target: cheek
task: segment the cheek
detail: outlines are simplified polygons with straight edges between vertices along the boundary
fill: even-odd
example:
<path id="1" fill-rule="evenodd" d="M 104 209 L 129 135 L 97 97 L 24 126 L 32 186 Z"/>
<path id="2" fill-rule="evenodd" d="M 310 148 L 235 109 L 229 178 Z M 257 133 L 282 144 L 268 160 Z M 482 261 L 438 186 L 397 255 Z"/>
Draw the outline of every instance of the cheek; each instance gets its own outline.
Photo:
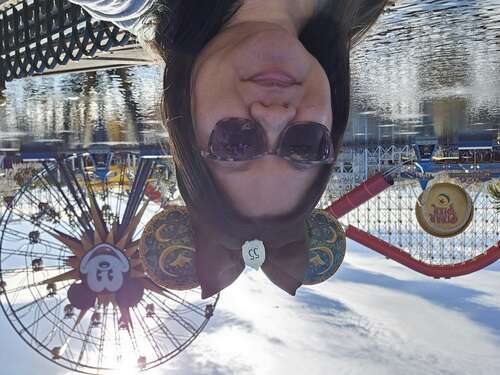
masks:
<path id="1" fill-rule="evenodd" d="M 197 142 L 199 146 L 207 146 L 209 137 L 215 125 L 220 119 L 234 116 L 239 113 L 238 108 L 242 106 L 237 100 L 238 94 L 234 86 L 234 79 L 228 74 L 224 75 L 220 70 L 215 68 L 210 69 L 211 65 L 210 66 L 201 68 L 195 76 L 194 74 L 191 89 L 191 111 Z"/>
<path id="2" fill-rule="evenodd" d="M 314 74 L 308 82 L 300 115 L 301 118 L 314 118 L 314 121 L 324 124 L 330 129 L 332 128 L 333 115 L 332 110 L 331 91 L 329 82 L 325 73 L 321 67 L 317 67 Z"/>
<path id="3" fill-rule="evenodd" d="M 332 128 L 332 99 L 331 86 L 327 74 L 321 65 L 314 56 L 309 55 L 310 63 L 310 69 L 308 73 L 307 78 L 304 82 L 304 94 L 302 97 L 297 109 L 297 121 L 311 121 L 318 122 L 325 125 L 330 129 Z"/>
<path id="4" fill-rule="evenodd" d="M 230 117 L 246 117 L 248 112 L 238 87 L 240 81 L 235 72 L 230 60 L 222 58 L 219 56 L 211 56 L 209 60 L 202 61 L 195 66 L 191 82 L 191 114 L 194 124 L 194 128 L 197 142 L 200 147 L 206 147 L 211 133 L 215 125 L 220 119 Z"/>

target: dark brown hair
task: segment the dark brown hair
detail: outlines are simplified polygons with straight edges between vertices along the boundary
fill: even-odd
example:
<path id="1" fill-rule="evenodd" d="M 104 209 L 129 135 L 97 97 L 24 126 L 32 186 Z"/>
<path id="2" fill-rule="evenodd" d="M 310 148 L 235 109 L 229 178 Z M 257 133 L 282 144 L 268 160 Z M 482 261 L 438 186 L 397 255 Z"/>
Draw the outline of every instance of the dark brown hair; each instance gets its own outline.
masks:
<path id="1" fill-rule="evenodd" d="M 194 214 L 195 226 L 213 222 L 214 227 L 223 228 L 228 241 L 237 247 L 239 241 L 256 237 L 263 239 L 272 238 L 277 239 L 291 233 L 290 229 L 300 225 L 305 233 L 305 219 L 316 205 L 324 191 L 332 172 L 332 166 L 325 166 L 317 179 L 294 211 L 284 217 L 254 220 L 243 217 L 231 206 L 216 184 L 199 152 L 196 141 L 191 113 L 191 74 L 196 58 L 203 48 L 241 6 L 241 0 L 165 0 L 158 12 L 159 19 L 154 48 L 160 52 L 165 63 L 163 109 L 164 122 L 169 133 L 179 188 L 189 210 Z M 304 46 L 320 62 L 328 77 L 331 87 L 333 116 L 332 139 L 338 152 L 348 120 L 350 102 L 350 71 L 349 58 L 351 47 L 356 44 L 377 19 L 383 10 L 386 0 L 324 0 L 322 7 L 301 32 L 300 39 Z"/>

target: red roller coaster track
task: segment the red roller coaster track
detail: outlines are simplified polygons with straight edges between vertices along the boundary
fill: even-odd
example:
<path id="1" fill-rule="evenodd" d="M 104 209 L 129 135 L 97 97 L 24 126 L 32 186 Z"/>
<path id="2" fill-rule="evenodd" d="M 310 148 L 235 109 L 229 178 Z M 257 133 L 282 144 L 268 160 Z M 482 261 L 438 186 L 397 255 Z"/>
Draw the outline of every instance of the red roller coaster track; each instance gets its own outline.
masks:
<path id="1" fill-rule="evenodd" d="M 394 183 L 393 179 L 389 176 L 385 176 L 381 173 L 377 173 L 368 179 L 363 183 L 334 202 L 326 209 L 326 211 L 338 218 L 343 216 L 357 208 L 389 187 Z"/>
<path id="2" fill-rule="evenodd" d="M 350 225 L 346 231 L 347 237 L 419 273 L 436 278 L 451 278 L 466 275 L 480 270 L 490 265 L 500 259 L 500 240 L 496 246 L 493 246 L 483 253 L 476 257 L 461 263 L 446 265 L 431 265 L 413 258 L 411 255 L 398 247 L 379 239 L 362 230 Z"/>

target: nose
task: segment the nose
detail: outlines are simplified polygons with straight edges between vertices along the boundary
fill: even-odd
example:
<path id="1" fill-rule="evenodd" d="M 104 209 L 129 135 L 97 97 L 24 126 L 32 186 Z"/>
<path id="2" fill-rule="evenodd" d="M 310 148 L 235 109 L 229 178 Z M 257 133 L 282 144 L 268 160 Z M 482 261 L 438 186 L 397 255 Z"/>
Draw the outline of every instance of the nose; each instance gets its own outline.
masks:
<path id="1" fill-rule="evenodd" d="M 269 145 L 273 149 L 282 130 L 296 117 L 296 109 L 294 106 L 283 103 L 284 104 L 268 104 L 258 101 L 250 105 L 250 113 L 251 117 L 262 125 L 266 131 L 268 139 Z"/>
<path id="2" fill-rule="evenodd" d="M 106 269 L 110 267 L 110 266 L 109 262 L 105 261 L 101 261 L 99 264 L 99 267 L 102 269 Z"/>

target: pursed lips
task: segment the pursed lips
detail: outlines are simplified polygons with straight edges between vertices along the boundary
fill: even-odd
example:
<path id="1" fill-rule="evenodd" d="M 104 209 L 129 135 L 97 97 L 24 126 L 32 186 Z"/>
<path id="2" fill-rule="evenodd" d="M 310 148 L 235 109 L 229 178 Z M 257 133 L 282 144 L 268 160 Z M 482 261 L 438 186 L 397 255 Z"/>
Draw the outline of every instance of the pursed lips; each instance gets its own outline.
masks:
<path id="1" fill-rule="evenodd" d="M 287 88 L 296 85 L 300 84 L 294 77 L 287 73 L 282 71 L 269 71 L 265 72 L 258 73 L 243 81 L 249 81 L 261 86 L 266 87 L 270 87 Z"/>

